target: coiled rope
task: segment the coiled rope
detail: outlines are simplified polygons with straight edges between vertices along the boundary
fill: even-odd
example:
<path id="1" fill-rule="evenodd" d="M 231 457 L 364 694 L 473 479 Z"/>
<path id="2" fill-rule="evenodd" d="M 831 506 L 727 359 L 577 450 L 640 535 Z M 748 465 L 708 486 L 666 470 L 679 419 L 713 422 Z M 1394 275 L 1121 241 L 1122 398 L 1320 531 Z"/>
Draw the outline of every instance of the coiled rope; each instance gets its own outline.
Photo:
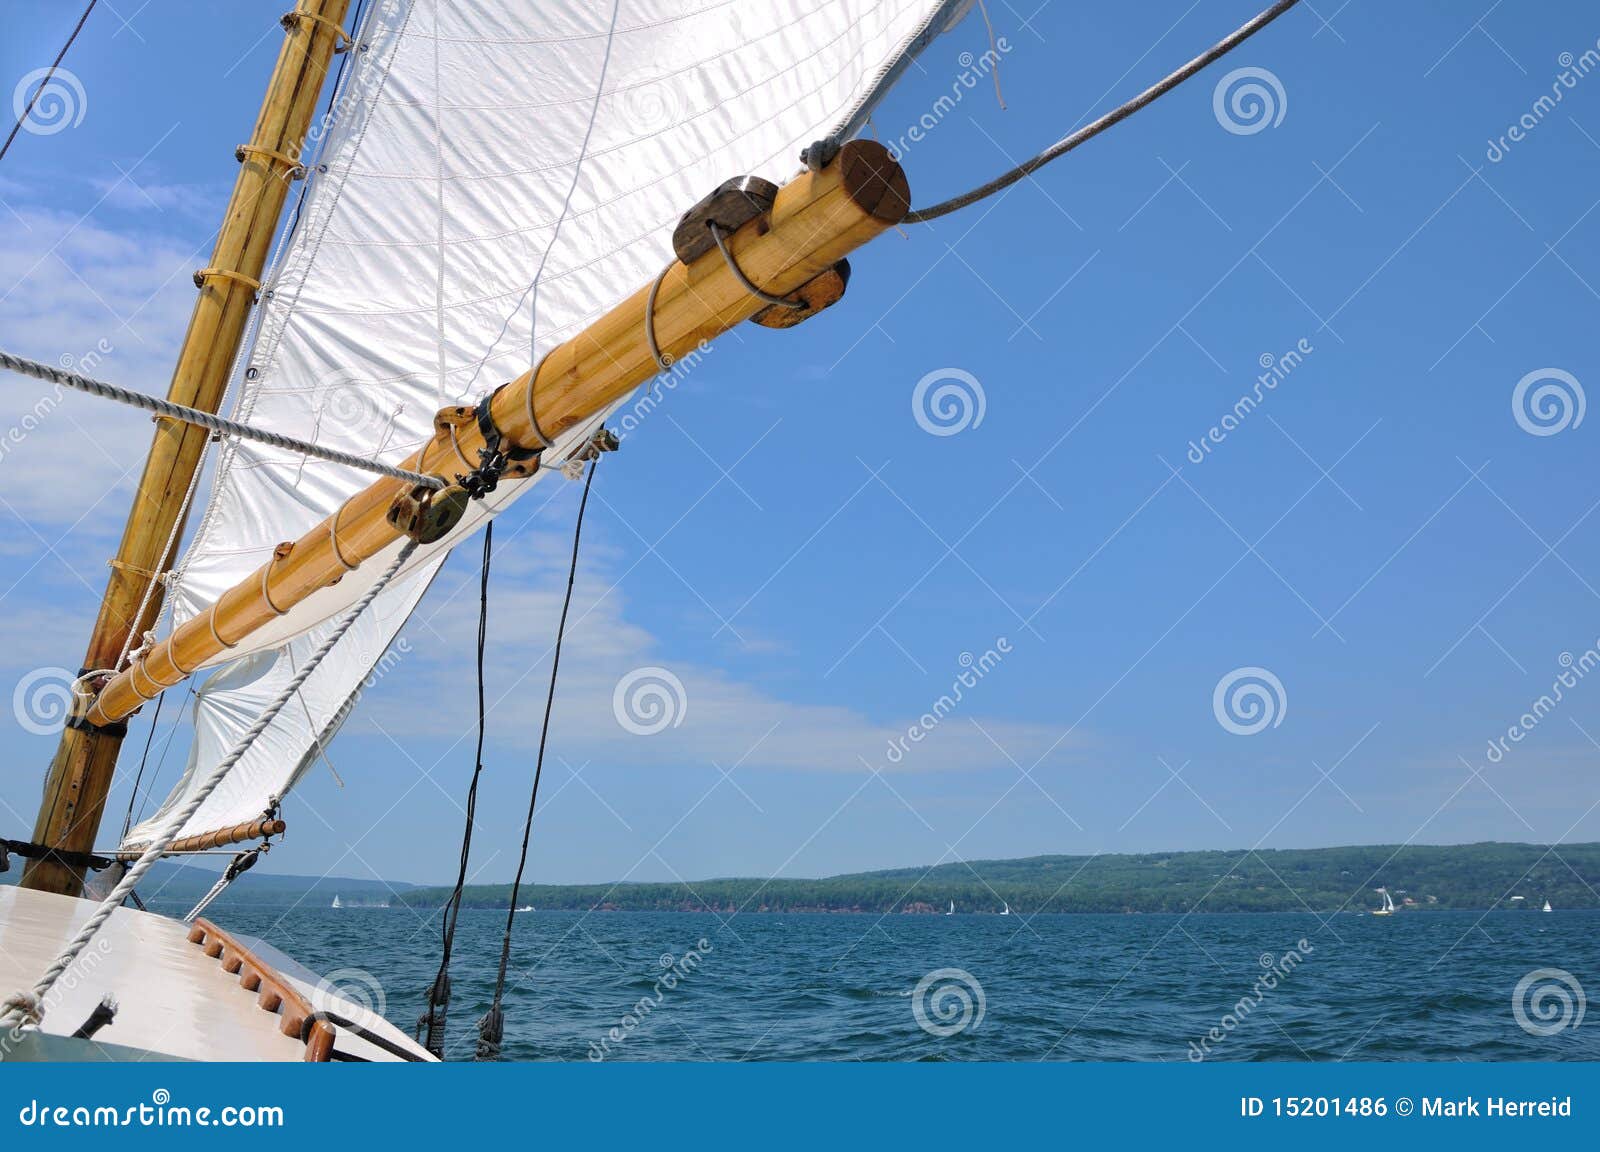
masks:
<path id="1" fill-rule="evenodd" d="M 408 540 L 391 564 L 342 619 L 273 701 L 268 705 L 225 758 L 202 780 L 183 806 L 176 811 L 88 919 L 56 960 L 46 969 L 30 993 L 18 993 L 0 1005 L 0 1028 L 9 1023 L 14 1027 L 39 1017 L 51 989 L 78 957 L 117 908 L 124 902 L 151 867 L 166 853 L 187 823 L 297 692 L 311 674 L 355 622 L 400 571 L 418 545 Z"/>
<path id="2" fill-rule="evenodd" d="M 1295 5 L 1299 0 L 1279 0 L 1209 49 L 1122 105 L 1082 128 L 1064 137 L 1043 151 L 985 184 L 960 195 L 927 208 L 910 211 L 902 220 L 905 224 L 927 222 L 976 203 L 1014 184 L 1054 160 L 1119 123 L 1226 54 Z"/>
<path id="3" fill-rule="evenodd" d="M 137 391 L 126 389 L 0 350 L 0 368 L 107 399 L 229 436 L 257 442 L 414 484 L 436 489 L 444 488 L 448 482 L 439 477 L 397 468 L 360 456 L 238 423 L 211 413 L 177 404 Z"/>

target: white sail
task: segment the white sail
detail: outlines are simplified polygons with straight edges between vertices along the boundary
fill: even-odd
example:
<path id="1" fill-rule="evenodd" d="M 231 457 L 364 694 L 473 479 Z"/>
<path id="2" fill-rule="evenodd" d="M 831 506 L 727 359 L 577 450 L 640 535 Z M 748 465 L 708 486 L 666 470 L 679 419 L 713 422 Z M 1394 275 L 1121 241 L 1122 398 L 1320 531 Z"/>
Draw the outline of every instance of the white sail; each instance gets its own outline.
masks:
<path id="1" fill-rule="evenodd" d="M 554 0 L 452 4 L 440 0 L 376 0 L 367 8 L 293 234 L 263 288 L 256 332 L 235 380 L 236 418 L 395 464 L 427 440 L 438 408 L 475 400 L 525 369 L 653 275 L 670 259 L 669 230 L 682 211 L 730 175 L 754 174 L 781 181 L 796 170 L 801 147 L 838 131 L 853 132 L 911 55 L 965 14 L 972 0 Z M 304 534 L 371 480 L 366 474 L 256 444 L 230 443 L 221 453 L 210 500 L 175 582 L 173 617 L 187 620 L 266 561 L 275 544 Z M 197 696 L 195 765 L 212 765 L 313 644 L 317 627 L 356 601 L 392 557 L 385 553 L 295 608 L 214 663 L 234 663 Z M 420 597 L 450 546 L 533 484 L 504 485 L 444 542 L 417 550 L 406 574 L 373 605 L 378 631 L 340 643 L 305 687 L 324 704 L 348 700 Z M 207 831 L 254 815 L 305 771 L 318 735 L 302 709 L 280 714 L 260 755 L 252 753 L 184 831 Z M 559 444 L 556 456 L 588 435 L 580 428 Z"/>

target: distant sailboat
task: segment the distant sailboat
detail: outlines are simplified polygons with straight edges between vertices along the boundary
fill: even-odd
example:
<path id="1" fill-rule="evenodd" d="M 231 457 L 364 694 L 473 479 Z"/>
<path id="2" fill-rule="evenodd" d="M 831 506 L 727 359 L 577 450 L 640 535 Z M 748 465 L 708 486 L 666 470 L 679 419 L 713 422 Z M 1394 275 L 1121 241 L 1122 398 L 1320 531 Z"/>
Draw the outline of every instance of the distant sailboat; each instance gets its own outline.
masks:
<path id="1" fill-rule="evenodd" d="M 332 898 L 331 908 L 336 909 L 340 909 L 342 905 L 340 898 L 337 894 Z"/>
<path id="2" fill-rule="evenodd" d="M 1003 909 L 1000 915 L 1004 916 L 1008 916 L 1011 914 L 1008 903 L 1003 901 Z"/>
<path id="3" fill-rule="evenodd" d="M 955 910 L 953 900 L 949 903 L 949 907 L 945 915 L 953 915 Z"/>
<path id="4" fill-rule="evenodd" d="M 521 913 L 535 912 L 535 908 L 531 905 L 516 907 L 514 912 Z"/>
<path id="5" fill-rule="evenodd" d="M 1548 913 L 1553 911 L 1552 907 L 1548 899 L 1546 899 L 1543 904 L 1542 911 Z"/>
<path id="6" fill-rule="evenodd" d="M 1377 891 L 1383 896 L 1383 905 L 1380 909 L 1374 910 L 1372 914 L 1378 916 L 1394 915 L 1396 907 L 1387 889 L 1380 887 Z"/>

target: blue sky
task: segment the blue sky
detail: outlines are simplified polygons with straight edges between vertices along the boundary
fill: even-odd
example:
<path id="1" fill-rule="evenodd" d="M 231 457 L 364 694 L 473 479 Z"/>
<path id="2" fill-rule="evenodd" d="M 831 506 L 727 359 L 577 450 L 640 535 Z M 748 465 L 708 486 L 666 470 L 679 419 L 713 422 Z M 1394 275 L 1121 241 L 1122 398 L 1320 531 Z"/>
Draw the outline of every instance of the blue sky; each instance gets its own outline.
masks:
<path id="1" fill-rule="evenodd" d="M 1301 5 L 1221 64 L 1003 197 L 864 249 L 844 304 L 794 332 L 740 331 L 674 392 L 598 475 L 530 872 L 540 881 L 804 874 L 1038 853 L 1600 838 L 1600 676 L 1580 677 L 1600 639 L 1600 534 L 1590 421 L 1576 403 L 1600 378 L 1593 338 L 1600 307 L 1600 76 L 1576 74 L 1600 29 L 1582 4 L 1378 3 Z M 201 265 L 279 37 L 274 8 L 102 2 L 66 63 L 83 84 L 82 120 L 58 133 L 21 135 L 0 171 L 0 346 L 52 361 L 110 343 L 98 375 L 161 392 L 193 298 L 188 273 Z M 292 833 L 269 863 L 280 871 L 441 880 L 451 871 L 471 750 L 476 547 L 454 558 L 405 632 L 409 652 L 332 750 L 344 788 L 319 767 L 285 808 Z M 1084 6 L 995 1 L 1005 108 L 981 85 L 903 156 L 918 203 L 961 190 L 1118 103 L 1245 20 L 1251 2 Z M 79 659 L 148 430 L 143 418 L 73 397 L 0 459 L 0 685 Z M 495 569 L 495 704 L 474 871 L 484 881 L 511 876 L 577 490 L 554 484 L 507 515 Z M 988 40 L 976 16 L 931 48 L 873 119 L 880 138 L 901 139 Z M 10 836 L 26 835 L 54 738 L 6 723 L 0 816 Z M 619 677 L 644 666 L 668 669 L 683 686 L 681 723 L 649 736 L 620 728 L 611 701 Z M 0 69 L 7 88 L 52 57 L 72 22 L 58 4 L 12 2 Z M 1249 132 L 1216 110 L 1217 82 L 1242 67 L 1275 79 L 1273 123 Z M 952 435 L 929 434 L 912 406 L 922 380 L 983 394 L 982 417 Z M 1273 719 L 1263 727 L 1213 706 L 1218 687 L 1245 669 L 1265 669 Z M 999 658 L 925 738 L 890 751 L 975 657 Z M 1194 462 L 1196 444 L 1290 351 L 1292 367 Z M 1571 659 L 1563 699 L 1493 760 L 1488 749 L 1544 694 Z M 39 389 L 7 380 L 8 426 L 32 406 Z M 1513 406 L 1521 382 L 1525 402 L 1544 394 L 1558 431 Z M 179 728 L 159 779 L 175 779 L 187 734 Z M 131 774 L 124 773 L 108 808 L 119 827 Z"/>

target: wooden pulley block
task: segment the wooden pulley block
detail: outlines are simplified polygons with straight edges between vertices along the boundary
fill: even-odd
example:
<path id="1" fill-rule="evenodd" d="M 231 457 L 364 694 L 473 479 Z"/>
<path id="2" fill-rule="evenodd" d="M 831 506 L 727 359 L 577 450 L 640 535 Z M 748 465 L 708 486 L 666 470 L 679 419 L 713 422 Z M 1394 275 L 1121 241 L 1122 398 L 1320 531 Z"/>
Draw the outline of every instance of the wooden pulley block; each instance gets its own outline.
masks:
<path id="1" fill-rule="evenodd" d="M 786 296 L 786 300 L 804 305 L 801 309 L 772 304 L 763 308 L 751 317 L 752 322 L 768 328 L 784 329 L 793 327 L 837 302 L 844 295 L 850 275 L 849 261 L 841 259 L 834 265 Z"/>
<path id="2" fill-rule="evenodd" d="M 714 223 L 726 236 L 751 220 L 765 215 L 773 209 L 778 192 L 777 186 L 761 178 L 747 176 L 728 180 L 692 207 L 681 218 L 673 233 L 673 246 L 678 259 L 686 265 L 716 248 L 709 225 Z"/>
<path id="3" fill-rule="evenodd" d="M 387 521 L 400 533 L 421 544 L 431 544 L 444 537 L 461 521 L 470 501 L 470 495 L 458 484 L 441 490 L 418 484 L 397 496 L 388 508 Z"/>

